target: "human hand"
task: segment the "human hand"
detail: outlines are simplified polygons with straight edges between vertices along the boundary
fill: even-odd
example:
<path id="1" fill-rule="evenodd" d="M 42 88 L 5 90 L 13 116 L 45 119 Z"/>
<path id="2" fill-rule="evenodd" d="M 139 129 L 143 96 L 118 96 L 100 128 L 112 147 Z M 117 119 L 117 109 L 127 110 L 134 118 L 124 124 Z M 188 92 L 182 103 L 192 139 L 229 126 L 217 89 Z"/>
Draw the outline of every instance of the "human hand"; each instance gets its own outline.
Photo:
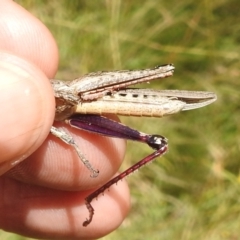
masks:
<path id="1" fill-rule="evenodd" d="M 109 179 L 117 170 L 124 156 L 125 143 L 121 140 L 102 137 L 66 127 L 91 162 L 94 167 L 100 170 L 98 178 L 91 178 L 88 170 L 84 167 L 72 148 L 66 145 L 56 138 L 48 134 L 54 118 L 54 96 L 48 79 L 54 77 L 58 63 L 58 52 L 56 44 L 51 34 L 43 24 L 29 13 L 14 2 L 7 0 L 1 0 L 0 5 L 0 102 L 1 116 L 0 133 L 0 175 L 0 206 L 1 210 L 0 219 L 0 227 L 4 230 L 35 238 L 80 239 L 89 239 L 98 238 L 107 234 L 119 226 L 129 210 L 129 194 L 127 186 L 124 181 L 113 187 L 103 197 L 99 196 L 98 201 L 93 201 L 95 212 L 93 222 L 87 227 L 82 226 L 83 221 L 89 216 L 83 199 L 90 193 L 89 189 L 95 188 Z M 63 123 L 56 123 L 55 126 L 64 127 Z"/>

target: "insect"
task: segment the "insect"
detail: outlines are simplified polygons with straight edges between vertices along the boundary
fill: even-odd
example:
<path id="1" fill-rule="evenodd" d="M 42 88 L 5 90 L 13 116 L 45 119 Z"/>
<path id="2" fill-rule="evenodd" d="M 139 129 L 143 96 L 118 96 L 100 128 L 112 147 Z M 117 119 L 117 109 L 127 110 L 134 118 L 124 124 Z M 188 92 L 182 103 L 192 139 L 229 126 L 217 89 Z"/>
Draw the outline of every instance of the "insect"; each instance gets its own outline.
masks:
<path id="1" fill-rule="evenodd" d="M 64 121 L 71 126 L 76 128 L 111 137 L 122 138 L 142 142 L 147 144 L 156 151 L 144 158 L 134 165 L 108 182 L 88 196 L 85 200 L 86 206 L 89 211 L 89 218 L 84 221 L 83 226 L 87 226 L 92 220 L 94 213 L 94 209 L 91 204 L 91 201 L 121 179 L 138 169 L 155 158 L 164 154 L 168 148 L 168 140 L 164 137 L 160 135 L 152 135 L 140 132 L 113 120 L 107 118 L 101 115 L 112 113 L 120 115 L 131 116 L 137 116 L 160 117 L 176 113 L 182 111 L 190 110 L 203 107 L 215 101 L 217 97 L 214 93 L 201 91 L 165 90 L 128 88 L 128 86 L 157 79 L 160 79 L 172 76 L 174 71 L 174 65 L 168 64 L 149 69 L 129 71 L 98 72 L 85 75 L 75 80 L 66 82 L 58 80 L 50 80 L 54 90 L 56 102 L 56 108 L 55 121 Z M 70 135 L 62 130 L 52 126 L 51 133 L 73 147 L 82 162 L 91 173 L 91 177 L 98 177 L 99 171 L 94 168 Z"/>

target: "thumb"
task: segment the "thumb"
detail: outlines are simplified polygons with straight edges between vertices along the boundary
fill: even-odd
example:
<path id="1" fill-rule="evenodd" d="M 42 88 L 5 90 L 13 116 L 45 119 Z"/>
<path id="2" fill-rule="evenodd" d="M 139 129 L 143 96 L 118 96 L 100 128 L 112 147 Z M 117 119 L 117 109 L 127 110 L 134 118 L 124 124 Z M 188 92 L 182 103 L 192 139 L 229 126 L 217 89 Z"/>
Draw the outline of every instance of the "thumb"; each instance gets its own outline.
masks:
<path id="1" fill-rule="evenodd" d="M 20 58 L 5 52 L 0 52 L 0 107 L 1 111 L 0 124 L 0 175 L 7 171 L 26 158 L 36 150 L 42 143 L 48 134 L 54 118 L 54 95 L 50 84 L 46 76 L 36 67 Z"/>

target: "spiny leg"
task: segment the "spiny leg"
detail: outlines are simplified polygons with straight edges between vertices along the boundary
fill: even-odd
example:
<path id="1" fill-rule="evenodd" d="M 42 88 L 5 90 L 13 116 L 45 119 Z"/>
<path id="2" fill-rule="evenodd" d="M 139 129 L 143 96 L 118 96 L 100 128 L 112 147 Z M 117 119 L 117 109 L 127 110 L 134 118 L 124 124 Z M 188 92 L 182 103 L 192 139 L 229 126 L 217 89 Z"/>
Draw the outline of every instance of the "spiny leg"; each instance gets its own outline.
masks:
<path id="1" fill-rule="evenodd" d="M 82 162 L 87 168 L 91 173 L 91 177 L 97 177 L 99 173 L 99 171 L 93 168 L 90 162 L 86 158 L 76 143 L 72 136 L 71 136 L 64 131 L 60 129 L 53 126 L 52 125 L 50 132 L 55 136 L 59 138 L 64 142 L 69 145 L 70 145 L 74 148 L 77 153 L 78 156 Z"/>
<path id="2" fill-rule="evenodd" d="M 168 147 L 166 138 L 160 135 L 152 135 L 143 133 L 129 127 L 125 125 L 115 121 L 99 115 L 83 114 L 78 114 L 73 116 L 66 120 L 66 123 L 73 127 L 94 133 L 106 136 L 131 140 L 137 141 L 148 144 L 152 148 L 156 150 L 156 151 L 141 160 L 108 182 L 88 196 L 85 200 L 86 206 L 89 212 L 89 218 L 84 221 L 83 226 L 87 226 L 92 220 L 94 213 L 94 209 L 91 204 L 92 200 L 102 193 L 111 186 L 153 160 L 157 157 L 162 155 L 166 152 Z M 98 171 L 94 170 L 88 161 L 81 152 L 79 148 L 76 144 L 74 140 L 70 135 L 63 131 L 52 126 L 51 133 L 52 133 L 66 143 L 74 147 L 78 154 L 81 160 L 84 164 L 95 176 Z"/>
<path id="3" fill-rule="evenodd" d="M 112 179 L 101 187 L 85 198 L 85 203 L 87 208 L 89 212 L 89 218 L 87 219 L 83 222 L 83 226 L 88 226 L 91 222 L 93 218 L 94 213 L 94 209 L 91 204 L 92 200 L 98 196 L 99 194 L 104 193 L 104 191 L 120 180 L 121 180 L 135 171 L 148 163 L 152 161 L 157 157 L 163 155 L 167 150 L 167 143 L 162 140 L 161 148 L 151 154 L 138 162 L 123 172 L 119 174 L 119 175 Z"/>
<path id="4" fill-rule="evenodd" d="M 157 157 L 162 155 L 166 152 L 168 147 L 166 138 L 160 135 L 152 135 L 143 133 L 129 127 L 125 125 L 115 121 L 99 115 L 83 114 L 78 114 L 70 117 L 66 122 L 71 126 L 76 128 L 81 129 L 94 133 L 107 136 L 137 141 L 148 144 L 152 148 L 157 150 L 151 154 L 143 159 L 108 182 L 88 196 L 85 200 L 86 206 L 89 212 L 89 217 L 85 222 L 84 220 L 83 226 L 87 226 L 92 220 L 94 213 L 94 209 L 91 204 L 91 201 L 111 186 L 117 182 L 135 171 L 153 160 Z"/>

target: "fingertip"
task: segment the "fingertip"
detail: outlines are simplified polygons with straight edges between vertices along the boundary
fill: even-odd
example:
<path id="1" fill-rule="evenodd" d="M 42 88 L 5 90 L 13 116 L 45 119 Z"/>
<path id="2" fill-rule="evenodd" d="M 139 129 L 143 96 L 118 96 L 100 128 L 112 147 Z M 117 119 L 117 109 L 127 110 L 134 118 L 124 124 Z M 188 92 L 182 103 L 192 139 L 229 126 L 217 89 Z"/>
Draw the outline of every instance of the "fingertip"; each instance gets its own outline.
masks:
<path id="1" fill-rule="evenodd" d="M 91 223 L 86 228 L 82 225 L 88 216 L 88 210 L 84 203 L 84 199 L 87 193 L 52 190 L 48 188 L 38 187 L 30 185 L 25 185 L 19 181 L 15 181 L 9 178 L 0 177 L 0 187 L 5 197 L 3 201 L 0 202 L 2 211 L 0 225 L 2 229 L 26 236 L 39 239 L 39 238 L 78 239 L 96 239 L 108 234 L 120 226 L 130 210 L 130 196 L 128 187 L 126 181 L 122 181 L 112 187 L 97 199 L 93 199 L 91 203 L 94 209 L 94 215 Z"/>
<path id="2" fill-rule="evenodd" d="M 0 87 L 1 91 L 0 98 L 1 120 L 0 129 L 0 149 L 1 157 L 0 162 L 6 164 L 1 166 L 0 167 L 0 173 L 2 173 L 24 159 L 36 150 L 42 143 L 48 134 L 54 118 L 54 95 L 50 84 L 46 76 L 38 69 L 33 65 L 11 54 L 4 52 L 0 52 Z"/>
<path id="3" fill-rule="evenodd" d="M 13 53 L 17 56 L 23 58 L 39 67 L 49 78 L 53 77 L 57 71 L 59 54 L 58 49 L 56 42 L 51 33 L 45 25 L 38 19 L 14 1 L 0 1 L 0 37 L 1 39 L 0 44 L 0 48 Z"/>

